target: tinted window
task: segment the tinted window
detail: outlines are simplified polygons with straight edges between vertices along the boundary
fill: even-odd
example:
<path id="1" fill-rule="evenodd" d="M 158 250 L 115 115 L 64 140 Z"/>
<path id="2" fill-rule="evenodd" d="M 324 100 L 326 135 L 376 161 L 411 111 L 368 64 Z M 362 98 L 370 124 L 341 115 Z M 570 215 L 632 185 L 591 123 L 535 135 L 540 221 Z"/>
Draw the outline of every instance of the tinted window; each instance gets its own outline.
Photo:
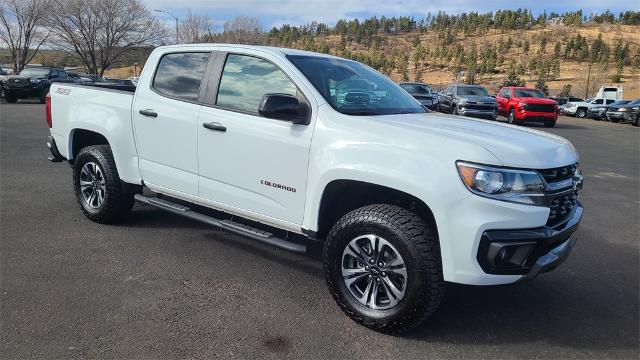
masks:
<path id="1" fill-rule="evenodd" d="M 611 104 L 615 102 L 615 100 L 611 99 L 607 99 L 606 102 L 606 104 Z"/>
<path id="2" fill-rule="evenodd" d="M 201 83 L 209 57 L 209 53 L 176 53 L 164 55 L 161 59 L 154 78 L 152 87 L 157 91 L 165 95 L 184 100 L 193 101 L 197 100 Z"/>
<path id="3" fill-rule="evenodd" d="M 458 86 L 458 87 L 457 91 L 458 95 L 469 96 L 489 96 L 487 91 L 483 88 L 482 87 L 468 86 Z"/>
<path id="4" fill-rule="evenodd" d="M 545 98 L 545 96 L 541 91 L 533 89 L 515 89 L 515 97 L 519 97 L 540 98 Z"/>
<path id="5" fill-rule="evenodd" d="M 595 104 L 603 104 L 603 99 L 596 99 L 596 100 L 591 103 Z"/>
<path id="6" fill-rule="evenodd" d="M 239 111 L 257 114 L 260 102 L 265 94 L 275 93 L 293 95 L 297 95 L 297 89 L 295 85 L 277 66 L 265 60 L 250 56 L 242 55 L 230 54 L 227 58 L 223 71 L 218 92 L 216 103 L 217 106 Z"/>
<path id="7" fill-rule="evenodd" d="M 406 91 L 410 93 L 415 94 L 430 95 L 431 93 L 430 89 L 426 85 L 416 84 L 400 84 L 401 87 Z"/>
<path id="8" fill-rule="evenodd" d="M 19 75 L 21 76 L 30 77 L 48 77 L 50 72 L 51 71 L 47 68 L 30 67 L 22 70 Z"/>

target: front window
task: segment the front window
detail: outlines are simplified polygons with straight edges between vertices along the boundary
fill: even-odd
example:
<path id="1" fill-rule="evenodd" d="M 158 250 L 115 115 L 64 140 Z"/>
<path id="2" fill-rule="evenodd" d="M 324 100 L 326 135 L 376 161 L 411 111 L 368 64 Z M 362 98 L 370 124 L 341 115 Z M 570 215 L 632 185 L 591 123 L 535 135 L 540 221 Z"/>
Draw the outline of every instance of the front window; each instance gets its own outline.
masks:
<path id="1" fill-rule="evenodd" d="M 482 87 L 468 86 L 458 86 L 457 93 L 457 95 L 466 96 L 489 96 L 488 92 L 483 88 Z"/>
<path id="2" fill-rule="evenodd" d="M 32 67 L 30 68 L 26 68 L 21 71 L 19 75 L 21 76 L 28 77 L 48 77 L 49 75 L 50 70 L 46 68 L 36 68 Z"/>
<path id="3" fill-rule="evenodd" d="M 265 94 L 283 94 L 296 96 L 297 88 L 284 72 L 271 62 L 263 59 L 247 55 L 229 54 L 226 60 L 220 82 L 216 103 L 217 107 L 253 114 L 258 114 L 260 104 Z"/>
<path id="4" fill-rule="evenodd" d="M 330 105 L 336 110 L 344 114 L 353 115 L 382 115 L 416 113 L 422 113 L 427 112 L 415 99 L 394 82 L 373 69 L 360 63 L 344 59 L 315 56 L 299 55 L 286 56 L 307 78 Z"/>
<path id="5" fill-rule="evenodd" d="M 406 84 L 400 84 L 400 88 L 401 87 L 406 91 L 411 94 L 427 95 L 431 95 L 431 91 L 429 87 L 425 85 L 419 84 L 410 84 L 404 83 Z"/>
<path id="6" fill-rule="evenodd" d="M 522 98 L 545 98 L 545 96 L 541 91 L 533 89 L 515 89 L 515 97 Z"/>

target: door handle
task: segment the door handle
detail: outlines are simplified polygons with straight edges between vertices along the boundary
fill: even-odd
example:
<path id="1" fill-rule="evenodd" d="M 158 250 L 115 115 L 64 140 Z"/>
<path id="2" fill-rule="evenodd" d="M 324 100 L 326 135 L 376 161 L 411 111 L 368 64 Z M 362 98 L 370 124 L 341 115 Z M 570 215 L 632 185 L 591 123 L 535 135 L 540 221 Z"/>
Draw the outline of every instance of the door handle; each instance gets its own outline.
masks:
<path id="1" fill-rule="evenodd" d="M 139 110 L 139 113 L 144 116 L 156 118 L 158 115 L 156 112 L 150 109 L 143 109 Z"/>
<path id="2" fill-rule="evenodd" d="M 211 122 L 209 123 L 203 123 L 203 127 L 208 129 L 211 130 L 222 132 L 226 132 L 226 127 L 216 122 Z"/>

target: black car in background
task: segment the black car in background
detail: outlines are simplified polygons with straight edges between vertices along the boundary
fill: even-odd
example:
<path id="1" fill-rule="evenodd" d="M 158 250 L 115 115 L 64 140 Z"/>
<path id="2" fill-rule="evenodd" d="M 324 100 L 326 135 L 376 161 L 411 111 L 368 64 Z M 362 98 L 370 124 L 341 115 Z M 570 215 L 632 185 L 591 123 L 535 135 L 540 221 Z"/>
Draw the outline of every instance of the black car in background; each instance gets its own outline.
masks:
<path id="1" fill-rule="evenodd" d="M 490 96 L 486 89 L 480 86 L 474 85 L 453 84 L 448 86 L 444 94 L 439 97 L 438 102 L 438 110 L 458 115 L 488 118 L 494 120 L 496 119 L 498 106 L 495 97 Z"/>
<path id="2" fill-rule="evenodd" d="M 619 101 L 614 103 L 610 105 L 606 113 L 606 117 L 608 121 L 614 122 L 618 122 L 622 121 L 631 123 L 635 126 L 639 126 L 638 125 L 640 110 L 640 99 L 636 99 L 631 101 Z"/>
<path id="3" fill-rule="evenodd" d="M 46 97 L 52 82 L 56 81 L 65 82 L 73 82 L 62 68 L 33 66 L 34 67 L 28 67 L 22 70 L 19 75 L 9 75 L 2 84 L 5 100 L 10 103 L 15 103 L 18 99 L 37 98 L 41 103 L 45 103 Z"/>
<path id="4" fill-rule="evenodd" d="M 427 84 L 423 83 L 407 82 L 403 82 L 399 84 L 402 88 L 419 101 L 422 106 L 431 110 L 435 110 L 437 105 L 437 95 L 431 91 L 431 87 Z"/>
<path id="5" fill-rule="evenodd" d="M 607 111 L 612 104 L 608 104 L 605 102 L 601 102 L 603 103 L 593 105 L 592 107 L 588 108 L 586 115 L 586 117 L 590 118 L 594 120 L 605 120 L 607 119 L 606 114 Z"/>

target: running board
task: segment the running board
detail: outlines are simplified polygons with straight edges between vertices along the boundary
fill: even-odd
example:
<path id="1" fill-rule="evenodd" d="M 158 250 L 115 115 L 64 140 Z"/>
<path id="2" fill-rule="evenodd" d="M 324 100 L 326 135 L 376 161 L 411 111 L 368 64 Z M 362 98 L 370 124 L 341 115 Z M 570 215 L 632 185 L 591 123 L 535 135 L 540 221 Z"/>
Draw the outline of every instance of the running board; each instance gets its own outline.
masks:
<path id="1" fill-rule="evenodd" d="M 275 237 L 273 234 L 239 223 L 229 220 L 222 220 L 196 212 L 185 206 L 155 197 L 148 197 L 141 194 L 135 194 L 134 197 L 136 201 L 146 204 L 171 213 L 185 217 L 217 227 L 252 239 L 281 249 L 297 253 L 306 253 L 307 249 L 305 245 L 295 243 Z"/>

